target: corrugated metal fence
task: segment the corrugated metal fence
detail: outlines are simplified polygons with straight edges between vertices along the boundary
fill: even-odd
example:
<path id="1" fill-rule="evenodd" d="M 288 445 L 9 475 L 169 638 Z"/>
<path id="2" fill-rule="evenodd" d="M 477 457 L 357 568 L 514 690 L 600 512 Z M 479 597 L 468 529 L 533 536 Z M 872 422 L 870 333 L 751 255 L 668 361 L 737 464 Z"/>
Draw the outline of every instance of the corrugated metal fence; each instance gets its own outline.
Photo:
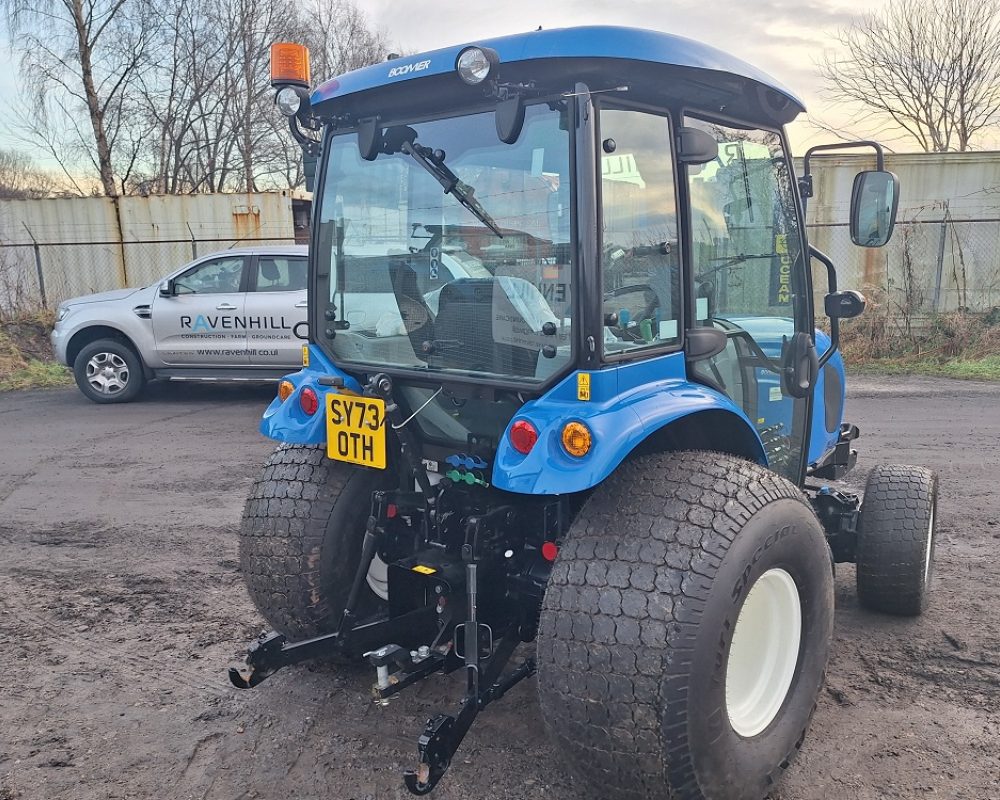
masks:
<path id="1" fill-rule="evenodd" d="M 861 248 L 851 244 L 848 225 L 851 190 L 854 176 L 859 170 L 874 168 L 874 158 L 851 156 L 820 157 L 812 163 L 816 195 L 809 203 L 807 221 L 810 243 L 830 256 L 837 266 L 840 287 L 861 289 L 889 306 L 892 313 L 917 317 L 962 309 L 982 313 L 1000 305 L 1000 152 L 933 154 L 887 154 L 886 168 L 899 174 L 901 185 L 897 230 L 887 247 L 877 249 Z M 825 289 L 826 279 L 814 270 L 816 289 Z"/>
<path id="2" fill-rule="evenodd" d="M 890 310 L 914 317 L 962 308 L 982 312 L 1000 305 L 1000 152 L 933 154 L 888 154 L 887 166 L 901 177 L 901 196 L 898 227 L 891 243 L 883 249 L 858 248 L 851 243 L 847 224 L 853 176 L 860 170 L 874 167 L 873 158 L 855 155 L 818 157 L 812 162 L 816 196 L 809 202 L 807 221 L 811 243 L 832 257 L 837 266 L 840 286 L 864 290 Z M 295 240 L 291 198 L 286 192 L 242 195 L 203 195 L 64 199 L 0 201 L 0 310 L 36 306 L 42 296 L 50 307 L 68 297 L 127 286 L 147 285 L 195 256 L 241 244 L 286 243 Z M 825 291 L 826 276 L 817 270 L 814 280 L 818 297 Z"/>
<path id="3" fill-rule="evenodd" d="M 41 302 L 51 307 L 70 297 L 119 288 L 148 285 L 195 257 L 237 246 L 290 243 L 295 240 L 291 197 L 286 193 L 254 193 L 233 195 L 181 195 L 120 198 L 116 200 L 101 197 L 0 201 L 0 312 L 35 307 Z"/>

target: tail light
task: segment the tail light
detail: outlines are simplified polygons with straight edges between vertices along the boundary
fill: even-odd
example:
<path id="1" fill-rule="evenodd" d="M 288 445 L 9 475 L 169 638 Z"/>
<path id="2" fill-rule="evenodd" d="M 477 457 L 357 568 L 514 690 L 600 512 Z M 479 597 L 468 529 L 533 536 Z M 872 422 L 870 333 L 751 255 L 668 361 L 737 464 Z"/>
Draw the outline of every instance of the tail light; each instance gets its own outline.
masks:
<path id="1" fill-rule="evenodd" d="M 510 430 L 509 436 L 511 443 L 515 450 L 522 454 L 528 454 L 538 440 L 538 432 L 534 425 L 526 420 L 517 420 L 512 426 Z"/>
<path id="2" fill-rule="evenodd" d="M 316 393 L 311 387 L 304 387 L 299 394 L 299 402 L 302 409 L 306 414 L 312 416 L 319 410 L 319 401 Z"/>

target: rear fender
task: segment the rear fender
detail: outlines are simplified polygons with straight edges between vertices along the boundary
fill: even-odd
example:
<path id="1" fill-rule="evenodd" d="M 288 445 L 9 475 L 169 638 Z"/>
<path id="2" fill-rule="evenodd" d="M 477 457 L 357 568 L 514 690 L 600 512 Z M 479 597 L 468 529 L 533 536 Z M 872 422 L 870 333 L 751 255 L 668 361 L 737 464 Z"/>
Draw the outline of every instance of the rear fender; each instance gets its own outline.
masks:
<path id="1" fill-rule="evenodd" d="M 336 376 L 342 378 L 346 389 L 361 394 L 361 386 L 351 377 L 334 366 L 317 345 L 309 344 L 309 366 L 284 377 L 295 386 L 292 393 L 283 403 L 277 395 L 264 412 L 259 431 L 265 436 L 283 442 L 294 444 L 326 444 L 325 414 L 326 394 L 333 390 L 318 383 L 320 376 Z M 316 391 L 319 401 L 319 410 L 311 416 L 303 411 L 298 397 L 306 386 Z"/>
<path id="2" fill-rule="evenodd" d="M 499 443 L 491 481 L 498 489 L 525 494 L 543 495 L 573 493 L 591 488 L 609 476 L 629 454 L 668 426 L 676 427 L 708 413 L 715 428 L 722 422 L 727 429 L 739 431 L 740 453 L 765 466 L 767 462 L 762 442 L 747 416 L 728 397 L 708 387 L 688 381 L 682 352 L 590 373 L 590 400 L 578 400 L 579 372 L 575 372 L 543 396 L 525 404 L 509 423 L 523 419 L 531 422 L 539 432 L 538 441 L 526 456 L 513 449 L 507 430 Z M 582 459 L 569 455 L 561 445 L 561 430 L 571 420 L 582 422 L 591 430 L 593 443 L 590 451 Z"/>

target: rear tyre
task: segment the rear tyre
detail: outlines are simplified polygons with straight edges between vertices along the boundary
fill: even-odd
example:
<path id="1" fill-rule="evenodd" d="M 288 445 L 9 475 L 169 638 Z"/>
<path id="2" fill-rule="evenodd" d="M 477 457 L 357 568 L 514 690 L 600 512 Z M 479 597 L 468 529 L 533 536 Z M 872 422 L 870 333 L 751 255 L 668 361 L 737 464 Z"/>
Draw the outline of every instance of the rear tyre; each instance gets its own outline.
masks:
<path id="1" fill-rule="evenodd" d="M 932 578 L 936 533 L 937 476 L 932 471 L 918 467 L 890 465 L 875 467 L 868 477 L 859 519 L 856 553 L 858 594 L 860 603 L 870 610 L 904 616 L 917 616 L 927 608 Z"/>
<path id="2" fill-rule="evenodd" d="M 101 339 L 87 345 L 78 353 L 73 365 L 74 377 L 79 388 L 84 395 L 96 403 L 119 403 L 133 401 L 141 391 L 145 383 L 142 361 L 138 355 L 129 345 L 114 339 Z"/>
<path id="3" fill-rule="evenodd" d="M 384 478 L 380 474 L 327 459 L 324 446 L 281 444 L 272 454 L 250 493 L 244 509 L 239 538 L 240 565 L 251 599 L 271 626 L 291 639 L 303 639 L 334 631 L 339 623 L 358 564 L 373 492 Z M 363 588 L 357 611 L 361 616 L 378 611 L 383 600 L 371 589 L 372 580 Z"/>
<path id="4" fill-rule="evenodd" d="M 807 501 L 794 485 L 762 467 L 719 453 L 686 452 L 638 458 L 624 465 L 595 491 L 575 520 L 555 563 L 544 600 L 538 639 L 538 683 L 542 712 L 555 739 L 603 799 L 695 798 L 705 800 L 761 800 L 803 741 L 823 679 L 833 622 L 832 560 L 820 525 Z"/>

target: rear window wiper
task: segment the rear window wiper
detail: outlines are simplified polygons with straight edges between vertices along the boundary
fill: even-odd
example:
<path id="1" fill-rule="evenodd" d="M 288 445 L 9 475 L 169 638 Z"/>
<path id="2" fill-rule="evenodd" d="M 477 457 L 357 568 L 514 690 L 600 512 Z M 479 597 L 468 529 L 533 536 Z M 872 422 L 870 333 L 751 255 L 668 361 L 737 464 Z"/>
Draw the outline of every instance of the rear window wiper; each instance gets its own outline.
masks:
<path id="1" fill-rule="evenodd" d="M 429 148 L 418 143 L 411 137 L 414 132 L 410 129 L 404 129 L 409 135 L 403 135 L 398 143 L 398 151 L 405 153 L 411 157 L 439 182 L 445 193 L 451 195 L 500 238 L 505 238 L 493 219 L 474 196 L 475 189 L 461 180 L 444 162 L 444 155 L 442 151 Z M 386 140 L 391 140 L 388 135 Z"/>

